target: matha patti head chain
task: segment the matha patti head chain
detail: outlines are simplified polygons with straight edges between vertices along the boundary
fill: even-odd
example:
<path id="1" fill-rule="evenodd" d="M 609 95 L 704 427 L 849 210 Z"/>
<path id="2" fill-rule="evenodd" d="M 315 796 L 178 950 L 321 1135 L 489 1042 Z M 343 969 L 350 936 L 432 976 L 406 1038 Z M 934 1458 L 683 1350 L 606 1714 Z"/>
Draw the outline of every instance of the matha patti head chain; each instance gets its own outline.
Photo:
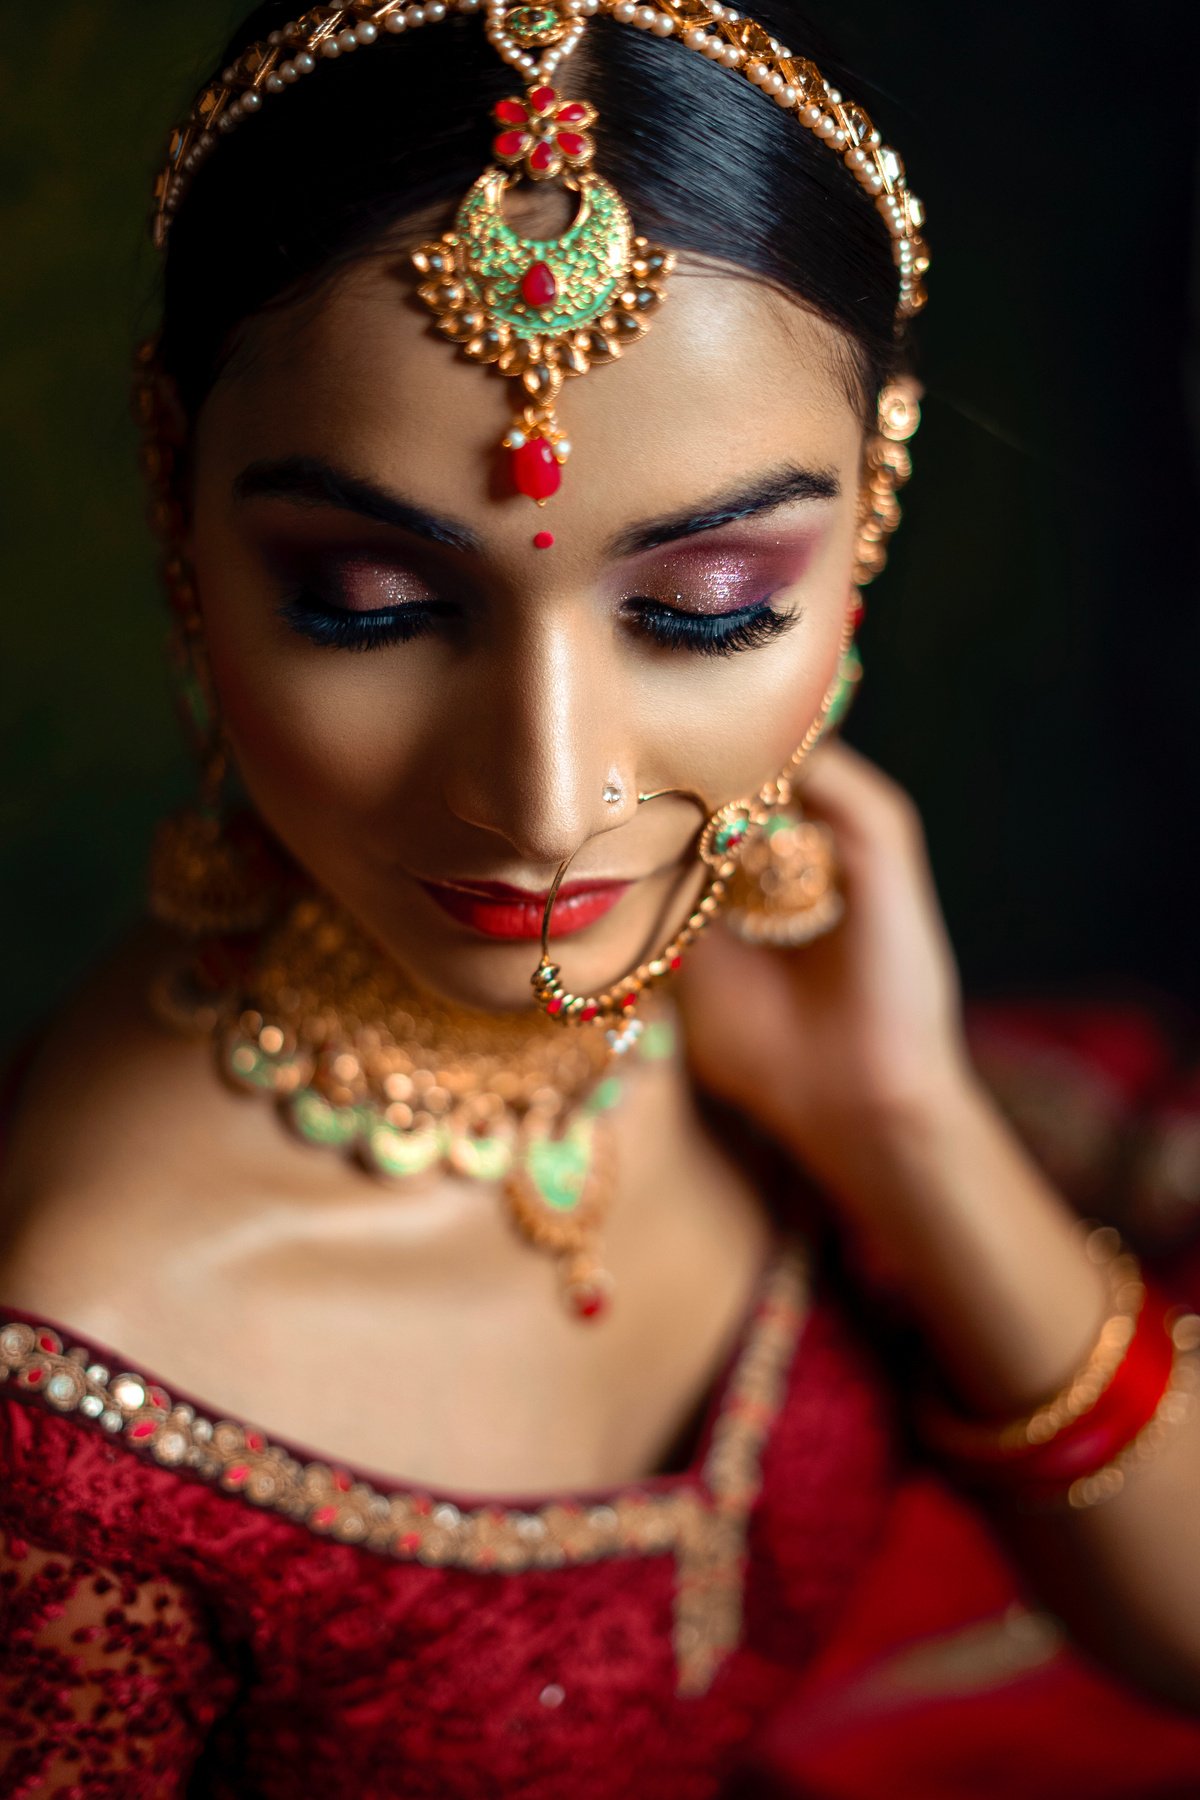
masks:
<path id="1" fill-rule="evenodd" d="M 561 91 L 553 76 L 581 42 L 589 17 L 600 13 L 686 46 L 753 84 L 837 154 L 876 206 L 891 236 L 898 280 L 896 314 L 900 323 L 922 308 L 927 260 L 921 204 L 908 188 L 902 163 L 863 110 L 832 87 L 808 59 L 795 55 L 750 18 L 713 0 L 519 0 L 431 0 L 425 5 L 389 0 L 384 4 L 316 7 L 247 51 L 200 94 L 186 123 L 171 134 L 167 164 L 156 182 L 153 232 L 161 248 L 192 176 L 225 135 L 325 63 L 446 18 L 485 10 L 488 41 L 521 79 L 523 88 L 494 105 L 493 159 L 461 200 L 451 229 L 414 252 L 417 291 L 443 332 L 469 357 L 517 383 L 520 402 L 502 439 L 515 490 L 543 506 L 559 488 L 571 445 L 556 411 L 564 382 L 618 358 L 645 333 L 666 296 L 674 255 L 638 234 L 622 197 L 595 168 L 597 112 L 590 103 Z M 559 236 L 540 240 L 520 235 L 504 218 L 504 197 L 521 177 L 538 184 L 557 183 L 575 196 L 575 217 Z"/>
<path id="2" fill-rule="evenodd" d="M 843 912 L 829 827 L 802 815 L 794 795 L 805 759 L 822 734 L 837 728 L 862 674 L 854 637 L 864 607 L 858 591 L 881 571 L 911 466 L 908 443 L 919 422 L 916 384 L 899 377 L 882 390 L 865 452 L 853 580 L 836 671 L 812 723 L 786 766 L 750 798 L 717 805 L 683 788 L 636 793 L 639 806 L 672 794 L 697 806 L 703 887 L 670 942 L 599 993 L 573 993 L 551 953 L 554 901 L 571 859 L 561 863 L 546 904 L 531 1014 L 496 1020 L 432 1003 L 328 897 L 290 890 L 244 817 L 221 815 L 228 760 L 207 670 L 198 597 L 184 556 L 169 389 L 152 339 L 139 349 L 135 394 L 175 622 L 175 644 L 187 712 L 206 765 L 199 808 L 164 823 L 151 872 L 151 905 L 158 915 L 203 942 L 185 975 L 163 984 L 158 998 L 165 1017 L 213 1035 L 222 1071 L 237 1084 L 273 1094 L 302 1140 L 344 1149 L 378 1175 L 405 1180 L 437 1168 L 502 1186 L 512 1220 L 528 1240 L 557 1258 L 565 1300 L 577 1318 L 603 1314 L 613 1287 L 599 1250 L 599 1230 L 614 1183 L 604 1117 L 620 1096 L 610 1065 L 637 1045 L 643 1058 L 670 1055 L 670 1030 L 662 1020 L 644 1034 L 638 1007 L 719 911 L 746 942 L 793 946 L 834 927 Z M 412 253 L 415 290 L 460 353 L 514 382 L 518 399 L 497 448 L 507 458 L 512 492 L 544 507 L 559 489 L 571 446 L 557 411 L 564 383 L 627 353 L 667 298 L 674 254 L 639 235 L 622 198 L 595 168 L 597 109 L 559 87 L 555 76 L 597 13 L 679 43 L 755 86 L 842 160 L 889 231 L 897 276 L 897 330 L 925 304 L 923 210 L 867 113 L 753 20 L 715 0 L 388 0 L 314 7 L 247 50 L 201 91 L 185 123 L 173 131 L 154 195 L 153 240 L 162 249 L 194 173 L 232 131 L 322 66 L 450 16 L 484 11 L 487 38 L 522 84 L 493 107 L 492 159 L 459 203 L 451 228 Z M 519 179 L 558 184 L 575 196 L 572 222 L 554 238 L 522 237 L 504 218 L 505 197 Z M 604 806 L 621 806 L 622 789 L 606 783 Z M 549 549 L 554 534 L 541 529 L 532 544 Z M 563 1038 L 558 1026 L 599 1027 Z"/>

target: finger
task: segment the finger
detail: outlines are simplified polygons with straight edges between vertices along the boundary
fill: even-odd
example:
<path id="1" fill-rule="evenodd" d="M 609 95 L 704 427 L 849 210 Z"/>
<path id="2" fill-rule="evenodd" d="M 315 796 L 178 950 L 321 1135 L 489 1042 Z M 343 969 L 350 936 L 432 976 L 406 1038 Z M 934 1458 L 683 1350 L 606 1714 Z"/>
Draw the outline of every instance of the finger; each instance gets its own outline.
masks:
<path id="1" fill-rule="evenodd" d="M 882 842 L 911 847 L 920 843 L 924 831 L 917 806 L 904 788 L 867 757 L 838 739 L 815 749 L 802 774 L 798 796 L 805 811 L 829 823 L 848 850 Z"/>

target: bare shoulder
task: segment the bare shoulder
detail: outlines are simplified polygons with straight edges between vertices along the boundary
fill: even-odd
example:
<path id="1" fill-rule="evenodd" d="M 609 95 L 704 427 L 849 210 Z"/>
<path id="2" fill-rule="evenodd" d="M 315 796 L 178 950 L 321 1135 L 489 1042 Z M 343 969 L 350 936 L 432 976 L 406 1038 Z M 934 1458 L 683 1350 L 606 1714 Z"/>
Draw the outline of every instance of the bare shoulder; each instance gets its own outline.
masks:
<path id="1" fill-rule="evenodd" d="M 211 1079 L 210 1051 L 170 1030 L 155 1017 L 149 996 L 166 947 L 156 931 L 138 931 L 93 973 L 42 1034 L 20 1079 L 15 1103 L 5 1126 L 0 1175 L 0 1302 L 48 1314 L 104 1337 L 125 1311 L 121 1298 L 160 1251 L 168 1220 L 184 1218 L 201 1169 L 211 1178 L 215 1148 L 240 1128 L 242 1115 L 235 1099 Z"/>

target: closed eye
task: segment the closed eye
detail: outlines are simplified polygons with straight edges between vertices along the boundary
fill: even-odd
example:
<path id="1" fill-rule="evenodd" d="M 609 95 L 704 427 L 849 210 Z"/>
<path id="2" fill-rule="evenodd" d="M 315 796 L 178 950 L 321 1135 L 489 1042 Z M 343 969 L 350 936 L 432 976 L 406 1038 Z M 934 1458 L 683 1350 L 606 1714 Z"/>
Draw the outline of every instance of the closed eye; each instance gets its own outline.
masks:
<path id="1" fill-rule="evenodd" d="M 387 607 L 363 610 L 342 607 L 316 592 L 303 589 L 285 597 L 278 608 L 280 615 L 291 628 L 320 647 L 367 651 L 415 639 L 431 631 L 444 628 L 457 611 L 450 603 L 433 600 L 414 601 Z"/>
<path id="2" fill-rule="evenodd" d="M 688 612 L 649 598 L 637 598 L 626 603 L 626 609 L 636 630 L 651 638 L 658 645 L 669 650 L 689 650 L 709 656 L 732 654 L 759 647 L 783 635 L 799 622 L 803 609 L 777 611 L 768 600 L 735 610 L 717 614 Z"/>

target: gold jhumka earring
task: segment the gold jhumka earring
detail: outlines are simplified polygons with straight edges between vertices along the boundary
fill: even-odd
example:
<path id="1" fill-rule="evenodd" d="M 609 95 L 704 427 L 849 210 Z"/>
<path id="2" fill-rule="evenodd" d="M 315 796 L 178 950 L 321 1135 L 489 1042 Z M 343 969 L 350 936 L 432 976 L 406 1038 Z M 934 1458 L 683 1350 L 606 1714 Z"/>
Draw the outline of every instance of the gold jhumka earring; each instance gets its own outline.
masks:
<path id="1" fill-rule="evenodd" d="M 175 620 L 176 653 L 206 771 L 199 806 L 164 829 L 156 852 L 151 902 L 159 913 L 203 941 L 194 962 L 160 999 L 165 1015 L 211 1034 L 228 1078 L 274 1096 L 303 1140 L 344 1148 L 377 1174 L 404 1180 L 441 1168 L 501 1186 L 514 1224 L 558 1261 L 566 1302 L 578 1317 L 598 1317 L 612 1293 L 598 1240 L 613 1181 L 604 1117 L 620 1094 L 611 1066 L 637 1046 L 640 1056 L 669 1054 L 669 1033 L 636 1017 L 643 993 L 672 974 L 687 947 L 724 906 L 735 930 L 756 942 L 798 943 L 836 924 L 840 906 L 828 829 L 802 817 L 794 794 L 803 762 L 823 732 L 835 728 L 862 672 L 853 643 L 862 602 L 848 609 L 838 669 L 816 717 L 785 769 L 754 796 L 716 807 L 687 794 L 706 816 L 695 845 L 705 883 L 684 924 L 660 952 L 596 995 L 570 993 L 550 955 L 553 904 L 568 864 L 561 866 L 546 905 L 532 1012 L 498 1020 L 433 1004 L 327 897 L 300 892 L 249 830 L 243 840 L 222 799 L 228 763 L 207 684 L 196 592 L 179 547 L 183 520 L 172 489 L 171 436 L 164 428 L 154 343 L 139 355 L 137 396 Z M 454 15 L 485 12 L 487 38 L 524 86 L 494 106 L 493 160 L 463 197 L 450 230 L 413 253 L 418 293 L 461 354 L 519 383 L 520 401 L 501 440 L 515 491 L 543 507 L 559 487 L 570 446 L 556 411 L 564 383 L 622 355 L 647 329 L 666 296 L 674 255 L 637 234 L 622 196 L 594 170 L 596 108 L 560 91 L 552 78 L 597 13 L 682 45 L 756 87 L 836 155 L 884 220 L 897 269 L 897 327 L 924 306 L 927 263 L 921 204 L 867 114 L 753 20 L 715 0 L 360 0 L 315 6 L 245 51 L 200 93 L 186 121 L 172 133 L 154 194 L 153 241 L 162 249 L 195 172 L 226 136 L 320 67 Z M 854 580 L 860 587 L 881 570 L 917 418 L 914 389 L 899 381 L 880 394 L 878 426 L 868 443 Z M 554 239 L 523 238 L 504 219 L 504 198 L 517 178 L 559 183 L 577 198 L 573 222 Z M 605 783 L 604 805 L 621 805 L 620 784 Z M 686 789 L 638 793 L 641 805 Z M 533 546 L 548 549 L 554 535 L 539 530 Z M 563 1023 L 603 1028 L 563 1035 Z"/>

